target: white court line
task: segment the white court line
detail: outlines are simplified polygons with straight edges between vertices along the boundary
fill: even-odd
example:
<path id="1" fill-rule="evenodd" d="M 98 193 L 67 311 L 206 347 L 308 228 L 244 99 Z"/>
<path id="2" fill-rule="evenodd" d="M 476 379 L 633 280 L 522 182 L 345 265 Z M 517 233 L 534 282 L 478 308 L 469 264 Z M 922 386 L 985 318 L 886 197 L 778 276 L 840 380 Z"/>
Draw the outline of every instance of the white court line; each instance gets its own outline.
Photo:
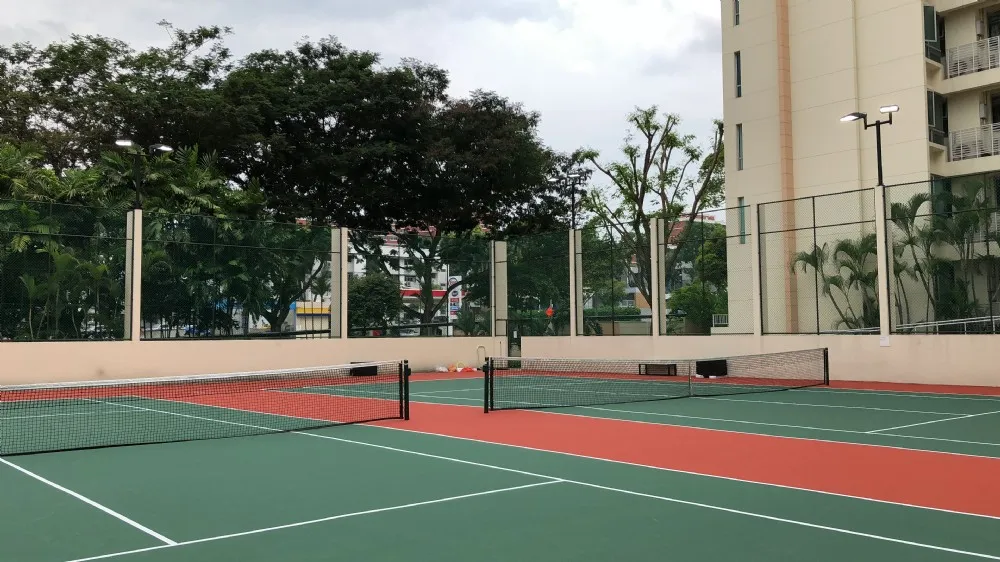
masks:
<path id="1" fill-rule="evenodd" d="M 370 447 L 453 462 L 542 478 L 551 482 L 533 484 L 536 486 L 551 483 L 562 482 L 674 503 L 800 526 L 906 545 L 938 551 L 950 552 L 985 559 L 1000 560 L 1000 556 L 960 550 L 849 530 L 841 528 L 819 525 L 802 521 L 780 518 L 758 513 L 738 510 L 714 505 L 643 493 L 630 490 L 605 486 L 532 472 L 406 449 L 306 432 L 290 432 L 295 434 Z M 960 512 L 950 510 L 911 505 L 868 498 L 864 498 L 824 492 L 817 493 L 859 499 L 872 502 L 896 505 L 989 519 L 1000 520 L 1000 517 Z M 264 429 L 271 429 L 265 427 L 226 421 L 146 408 L 141 409 L 172 415 Z M 86 562 L 153 550 L 168 547 L 164 546 L 116 553 L 95 557 L 74 560 L 69 562 Z M 252 531 L 243 533 L 214 537 L 181 543 L 177 546 L 234 537 L 255 533 Z M 754 482 L 669 469 L 661 469 L 671 472 L 684 473 L 746 483 Z M 396 428 L 385 428 L 427 435 L 428 433 Z M 502 444 L 472 439 L 460 439 L 498 445 Z M 567 454 L 571 456 L 601 460 L 609 460 L 579 455 Z M 781 488 L 798 489 L 784 486 L 774 485 Z M 559 452 L 533 449 L 548 453 Z M 267 528 L 268 531 L 285 527 Z M 517 448 L 532 449 L 527 447 L 513 446 Z M 816 492 L 812 490 L 799 489 L 803 491 Z M 649 468 L 644 465 L 633 465 Z"/>
<path id="2" fill-rule="evenodd" d="M 991 412 L 988 412 L 966 415 L 955 417 L 929 421 L 880 429 L 865 432 L 870 434 L 907 428 L 920 426 L 944 422 L 954 421 L 987 415 L 1000 414 L 1000 411 L 995 411 Z"/>
<path id="3" fill-rule="evenodd" d="M 1000 516 L 976 514 L 865 497 L 784 485 L 661 467 L 605 458 L 489 441 L 407 429 L 398 427 L 369 425 L 368 427 L 443 437 L 460 440 L 568 456 L 688 475 L 778 488 L 898 506 L 996 520 L 1000 521 Z M 401 451 L 420 456 L 534 476 L 540 476 L 535 473 L 426 453 L 401 449 L 326 435 L 300 431 L 291 431 L 290 433 L 324 439 L 374 447 L 388 450 Z M 272 428 L 147 408 L 134 407 L 152 412 L 221 423 L 275 431 Z M 908 448 L 866 444 L 850 443 L 854 445 L 914 451 Z M 593 417 L 576 414 L 553 412 L 543 412 L 547 414 L 594 419 Z M 786 437 L 790 439 L 836 443 L 841 442 L 807 438 Z M 941 453 L 998 460 L 994 457 L 982 457 L 957 453 Z M 281 416 L 314 421 L 326 421 L 313 418 L 304 418 L 292 416 Z M 247 413 L 257 413 L 251 411 L 232 408 L 217 407 Z M 653 425 L 667 425 L 650 422 L 632 421 L 634 423 Z M 716 431 L 746 435 L 746 433 L 726 430 L 713 430 Z M 157 399 L 164 402 L 188 405 L 188 403 Z M 558 477 L 542 476 L 553 479 Z M 779 438 L 787 438 L 780 436 L 773 436 Z"/>
<path id="4" fill-rule="evenodd" d="M 847 390 L 835 388 L 803 388 L 799 389 L 790 389 L 794 392 L 814 392 L 842 394 L 878 395 L 896 397 L 924 399 L 953 400 L 960 400 L 1000 402 L 1000 396 L 991 397 L 990 395 L 949 395 L 930 393 L 920 393 L 905 391 L 876 391 L 854 390 Z"/>
<path id="5" fill-rule="evenodd" d="M 975 441 L 886 433 L 870 433 L 865 431 L 837 429 L 728 419 L 690 416 L 587 406 L 574 406 L 575 408 L 599 410 L 621 413 L 715 421 L 738 424 L 756 425 L 862 435 L 893 437 L 897 438 L 1000 447 L 1000 443 Z M 708 428 L 701 426 L 664 423 L 621 418 L 599 418 L 635 423 L 711 430 L 712 431 L 750 435 L 763 435 L 768 437 L 841 444 L 869 447 L 876 447 L 908 451 L 917 451 L 998 460 L 1000 457 L 931 449 L 913 448 L 853 441 L 844 441 L 763 433 L 751 433 L 740 431 L 715 428 Z M 549 410 L 534 409 L 529 411 L 542 414 L 567 416 L 594 419 L 592 416 Z M 431 397 L 482 403 L 482 399 L 474 399 L 450 396 L 446 397 Z M 458 407 L 476 407 L 457 404 L 447 404 Z M 411 397 L 422 397 L 419 393 L 411 393 Z M 518 402 L 531 407 L 532 403 Z"/>
<path id="6" fill-rule="evenodd" d="M 962 415 L 961 413 L 953 412 L 939 412 L 918 410 L 896 409 L 873 407 L 853 406 L 803 403 L 778 401 L 758 400 L 716 397 L 712 396 L 695 396 L 694 398 L 705 400 L 711 400 L 737 402 L 742 402 L 783 405 L 809 407 L 831 408 L 838 409 L 850 409 L 910 413 L 955 416 Z"/>
<path id="7" fill-rule="evenodd" d="M 406 509 L 421 506 L 436 504 L 471 498 L 561 483 L 565 482 L 560 479 L 552 479 L 545 481 L 524 485 L 442 498 L 356 512 L 265 528 L 256 529 L 242 532 L 216 536 L 166 545 L 120 552 L 72 560 L 68 562 L 87 562 L 170 548 L 216 541 L 299 527 L 353 517 Z"/>
<path id="8" fill-rule="evenodd" d="M 10 467 L 40 482 L 66 494 L 111 516 L 140 531 L 170 546 L 179 544 L 172 540 L 105 506 L 85 496 L 49 480 L 1 457 L 0 458 L 0 463 Z"/>

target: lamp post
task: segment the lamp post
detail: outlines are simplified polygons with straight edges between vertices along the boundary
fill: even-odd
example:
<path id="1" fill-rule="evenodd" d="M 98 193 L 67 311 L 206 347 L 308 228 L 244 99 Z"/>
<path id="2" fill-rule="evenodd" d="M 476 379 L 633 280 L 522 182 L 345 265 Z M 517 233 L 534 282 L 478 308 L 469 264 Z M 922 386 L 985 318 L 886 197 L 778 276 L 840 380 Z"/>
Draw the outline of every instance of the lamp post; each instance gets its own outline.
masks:
<path id="1" fill-rule="evenodd" d="M 580 168 L 576 168 L 565 172 L 559 172 L 548 180 L 550 184 L 563 186 L 571 189 L 571 228 L 576 230 L 577 202 L 577 187 L 582 184 L 589 178 L 590 170 Z"/>
<path id="2" fill-rule="evenodd" d="M 888 119 L 884 120 L 879 120 L 869 123 L 867 114 L 863 112 L 854 112 L 846 115 L 839 120 L 842 122 L 847 122 L 862 121 L 866 130 L 872 127 L 876 128 L 876 149 L 878 180 L 878 186 L 884 187 L 882 155 L 881 130 L 882 125 L 892 125 L 893 121 L 893 114 L 899 111 L 899 105 L 887 105 L 880 107 L 880 113 L 884 115 L 888 115 Z"/>
<path id="3" fill-rule="evenodd" d="M 124 149 L 130 149 L 126 151 L 133 156 L 133 187 L 135 194 L 134 209 L 142 209 L 141 192 L 139 182 L 141 159 L 141 152 L 135 149 L 136 145 L 132 140 L 123 138 L 115 141 L 115 145 Z M 173 152 L 173 148 L 165 144 L 157 143 L 147 147 L 147 151 L 151 155 L 161 154 Z"/>

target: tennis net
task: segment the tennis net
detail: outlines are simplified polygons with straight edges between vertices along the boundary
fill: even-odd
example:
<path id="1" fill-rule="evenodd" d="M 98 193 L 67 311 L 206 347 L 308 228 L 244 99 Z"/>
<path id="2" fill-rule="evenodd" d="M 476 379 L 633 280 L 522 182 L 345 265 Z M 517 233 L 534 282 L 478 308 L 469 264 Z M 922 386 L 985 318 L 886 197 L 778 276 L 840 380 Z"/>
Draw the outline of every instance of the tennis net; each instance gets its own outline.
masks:
<path id="1" fill-rule="evenodd" d="M 695 360 L 622 360 L 531 358 L 490 358 L 485 366 L 484 411 L 498 410 L 590 406 L 664 400 L 697 396 L 715 396 L 769 392 L 829 384 L 828 353 L 825 348 L 799 351 Z"/>
<path id="2" fill-rule="evenodd" d="M 389 361 L 299 369 L 180 377 L 73 383 L 0 386 L 0 456 L 146 444 L 226 438 L 315 429 L 323 427 L 396 418 L 409 419 L 408 367 L 405 361 Z"/>

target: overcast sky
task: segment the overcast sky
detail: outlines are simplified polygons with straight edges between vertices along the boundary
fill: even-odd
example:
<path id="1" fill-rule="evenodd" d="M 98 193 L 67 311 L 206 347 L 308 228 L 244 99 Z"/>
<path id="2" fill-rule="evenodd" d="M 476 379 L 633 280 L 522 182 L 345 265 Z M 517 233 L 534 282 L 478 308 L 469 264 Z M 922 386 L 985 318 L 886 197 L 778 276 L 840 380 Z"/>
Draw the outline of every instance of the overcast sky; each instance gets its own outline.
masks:
<path id="1" fill-rule="evenodd" d="M 602 160 L 615 156 L 626 128 L 623 117 L 637 105 L 657 104 L 661 109 L 682 114 L 685 132 L 696 134 L 706 146 L 711 140 L 711 120 L 722 116 L 719 0 L 284 0 L 0 0 L 0 43 L 28 40 L 39 45 L 68 37 L 71 33 L 108 35 L 126 40 L 138 47 L 166 43 L 166 33 L 155 24 L 163 18 L 182 28 L 215 24 L 234 28 L 235 35 L 228 40 L 237 55 L 264 48 L 286 49 L 304 37 L 315 39 L 334 35 L 350 48 L 379 51 L 388 64 L 406 56 L 437 64 L 450 72 L 453 96 L 478 88 L 494 90 L 542 113 L 541 132 L 546 144 L 565 152 L 585 145 L 602 151 Z"/>

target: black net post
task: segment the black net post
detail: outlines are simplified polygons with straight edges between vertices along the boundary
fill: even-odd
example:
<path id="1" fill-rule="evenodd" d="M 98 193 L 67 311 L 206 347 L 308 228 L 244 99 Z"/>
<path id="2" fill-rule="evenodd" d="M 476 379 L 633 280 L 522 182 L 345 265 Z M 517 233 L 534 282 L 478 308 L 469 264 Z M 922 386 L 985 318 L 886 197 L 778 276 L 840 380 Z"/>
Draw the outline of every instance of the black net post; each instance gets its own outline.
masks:
<path id="1" fill-rule="evenodd" d="M 830 377 L 829 374 L 829 357 L 828 348 L 823 348 L 823 363 L 824 385 L 829 386 Z"/>

